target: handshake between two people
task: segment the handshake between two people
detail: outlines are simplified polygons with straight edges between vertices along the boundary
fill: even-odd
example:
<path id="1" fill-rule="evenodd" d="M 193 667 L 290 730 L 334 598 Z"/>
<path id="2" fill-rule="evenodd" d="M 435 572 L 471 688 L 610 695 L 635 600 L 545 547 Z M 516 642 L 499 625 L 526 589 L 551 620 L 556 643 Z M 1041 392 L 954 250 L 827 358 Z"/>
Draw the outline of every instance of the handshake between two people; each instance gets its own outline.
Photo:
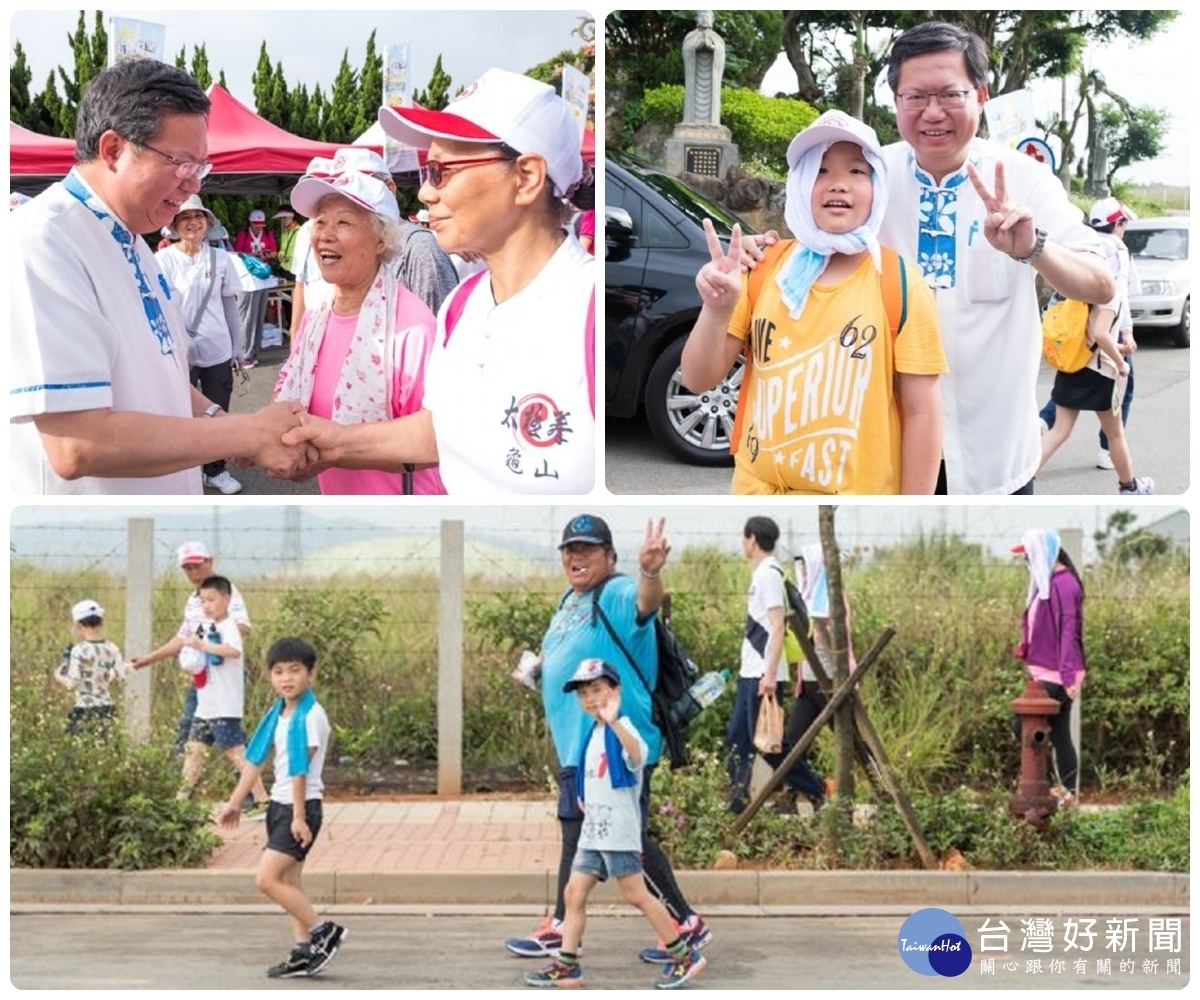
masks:
<path id="1" fill-rule="evenodd" d="M 240 469 L 257 464 L 272 477 L 304 482 L 337 463 L 340 452 L 336 440 L 338 424 L 309 414 L 300 403 L 280 401 L 268 404 L 249 416 L 254 443 L 247 456 L 229 460 Z"/>

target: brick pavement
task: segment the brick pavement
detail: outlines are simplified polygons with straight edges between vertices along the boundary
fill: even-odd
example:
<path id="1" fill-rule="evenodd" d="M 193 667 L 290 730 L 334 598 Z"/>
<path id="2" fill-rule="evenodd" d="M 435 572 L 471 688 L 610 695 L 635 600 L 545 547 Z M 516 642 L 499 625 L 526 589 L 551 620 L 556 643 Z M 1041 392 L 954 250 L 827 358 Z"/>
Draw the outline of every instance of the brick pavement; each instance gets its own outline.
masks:
<path id="1" fill-rule="evenodd" d="M 473 800 L 441 800 L 325 802 L 323 827 L 305 866 L 306 872 L 372 873 L 443 872 L 539 873 L 558 870 L 559 834 L 552 801 Z M 206 867 L 211 870 L 253 870 L 256 866 L 266 839 L 265 822 L 242 822 L 234 832 L 220 831 L 225 843 L 217 849 Z"/>

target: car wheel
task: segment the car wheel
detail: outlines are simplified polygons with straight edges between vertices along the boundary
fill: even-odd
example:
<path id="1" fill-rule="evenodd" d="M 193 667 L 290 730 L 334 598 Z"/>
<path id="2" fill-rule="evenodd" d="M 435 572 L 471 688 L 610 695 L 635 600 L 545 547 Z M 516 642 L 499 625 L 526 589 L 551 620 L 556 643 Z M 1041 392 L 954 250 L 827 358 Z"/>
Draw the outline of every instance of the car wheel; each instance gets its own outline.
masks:
<path id="1" fill-rule="evenodd" d="M 647 422 L 653 434 L 673 456 L 691 464 L 717 466 L 733 464 L 729 448 L 743 371 L 741 355 L 729 374 L 712 390 L 697 394 L 686 388 L 680 379 L 679 364 L 686 336 L 679 336 L 665 349 L 653 366 L 647 380 L 644 403 Z"/>
<path id="2" fill-rule="evenodd" d="M 1190 348 L 1190 298 L 1184 301 L 1179 324 L 1171 329 L 1171 334 L 1174 345 L 1179 348 Z"/>

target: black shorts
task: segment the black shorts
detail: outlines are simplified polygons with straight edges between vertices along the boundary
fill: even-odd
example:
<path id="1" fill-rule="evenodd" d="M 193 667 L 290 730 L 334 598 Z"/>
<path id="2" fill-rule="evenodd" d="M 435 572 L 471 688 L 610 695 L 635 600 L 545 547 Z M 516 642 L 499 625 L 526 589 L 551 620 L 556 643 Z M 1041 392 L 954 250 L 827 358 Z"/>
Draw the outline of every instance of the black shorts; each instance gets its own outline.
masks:
<path id="1" fill-rule="evenodd" d="M 305 801 L 304 812 L 305 820 L 313 837 L 307 846 L 303 846 L 292 836 L 291 827 L 293 816 L 293 806 L 273 801 L 269 803 L 266 821 L 268 838 L 266 848 L 292 857 L 299 861 L 304 861 L 315 842 L 322 824 L 322 799 L 314 799 Z"/>
<path id="2" fill-rule="evenodd" d="M 1056 373 L 1051 396 L 1056 405 L 1079 411 L 1098 411 L 1111 410 L 1115 381 L 1088 367 L 1076 372 L 1070 373 L 1060 372 Z"/>

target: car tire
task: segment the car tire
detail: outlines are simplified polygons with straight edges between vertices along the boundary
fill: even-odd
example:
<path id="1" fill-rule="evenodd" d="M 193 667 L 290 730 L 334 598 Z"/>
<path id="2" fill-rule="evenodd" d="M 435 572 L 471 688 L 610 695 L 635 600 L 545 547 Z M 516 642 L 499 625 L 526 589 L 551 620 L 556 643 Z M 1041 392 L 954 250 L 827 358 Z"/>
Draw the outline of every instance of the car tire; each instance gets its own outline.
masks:
<path id="1" fill-rule="evenodd" d="M 1190 348 L 1190 297 L 1184 301 L 1181 312 L 1179 324 L 1171 329 L 1171 335 L 1175 348 Z"/>
<path id="2" fill-rule="evenodd" d="M 644 409 L 647 422 L 656 439 L 675 457 L 690 464 L 709 466 L 729 466 L 733 461 L 729 449 L 743 369 L 741 355 L 729 374 L 713 389 L 703 393 L 690 392 L 682 383 L 679 370 L 680 360 L 686 336 L 679 336 L 669 344 L 655 362 L 647 379 L 644 398 Z"/>

